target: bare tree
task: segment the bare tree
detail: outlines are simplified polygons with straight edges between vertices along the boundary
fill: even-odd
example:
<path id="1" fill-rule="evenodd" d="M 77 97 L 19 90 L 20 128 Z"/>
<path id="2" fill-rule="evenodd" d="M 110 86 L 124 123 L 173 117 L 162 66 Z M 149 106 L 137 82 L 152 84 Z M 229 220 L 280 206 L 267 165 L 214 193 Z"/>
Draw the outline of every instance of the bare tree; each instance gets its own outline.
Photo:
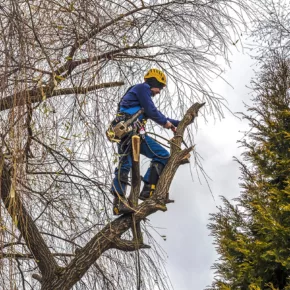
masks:
<path id="1" fill-rule="evenodd" d="M 202 105 L 193 102 L 207 102 L 206 113 L 222 116 L 222 99 L 210 91 L 209 82 L 212 77 L 220 75 L 223 70 L 218 64 L 224 59 L 227 63 L 229 47 L 238 36 L 245 17 L 250 11 L 247 1 L 239 0 L 186 1 L 70 0 L 6 0 L 0 4 L 0 49 L 1 189 L 0 226 L 1 264 L 0 287 L 4 289 L 111 289 L 171 289 L 170 283 L 164 269 L 162 252 L 150 234 L 150 225 L 145 217 L 155 212 L 166 210 L 166 196 L 175 173 L 182 160 L 193 148 L 179 150 L 185 130 L 191 123 Z M 151 66 L 158 66 L 168 74 L 171 90 L 158 98 L 158 104 L 162 110 L 176 118 L 183 118 L 171 149 L 171 158 L 159 181 L 155 197 L 136 206 L 136 196 L 140 183 L 137 170 L 131 197 L 136 207 L 136 214 L 112 219 L 109 189 L 116 155 L 113 146 L 106 140 L 104 132 L 115 111 L 119 99 L 130 84 L 141 81 L 145 71 Z M 141 221 L 143 237 L 139 229 Z"/>
<path id="2" fill-rule="evenodd" d="M 258 51 L 259 60 L 271 59 L 272 55 L 274 51 L 281 53 L 285 58 L 289 57 L 290 49 L 290 6 L 289 1 L 285 0 L 261 0 L 256 3 L 256 16 L 253 20 L 252 36 L 255 40 L 254 44 L 256 55 Z"/>

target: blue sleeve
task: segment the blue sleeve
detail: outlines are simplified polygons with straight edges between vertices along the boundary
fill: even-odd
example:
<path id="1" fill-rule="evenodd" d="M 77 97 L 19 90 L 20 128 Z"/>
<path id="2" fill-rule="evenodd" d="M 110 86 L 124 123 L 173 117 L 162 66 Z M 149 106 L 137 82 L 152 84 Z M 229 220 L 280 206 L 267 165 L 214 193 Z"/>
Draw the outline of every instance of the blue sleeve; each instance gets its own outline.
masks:
<path id="1" fill-rule="evenodd" d="M 175 127 L 177 127 L 180 121 L 178 120 L 173 119 L 169 118 L 167 118 L 168 121 L 172 123 Z"/>
<path id="2" fill-rule="evenodd" d="M 156 107 L 152 100 L 150 87 L 146 84 L 141 84 L 135 86 L 132 91 L 135 93 L 142 108 L 144 108 L 144 113 L 145 113 L 147 117 L 151 119 L 157 123 L 162 126 L 166 124 L 167 120 L 167 119 Z"/>

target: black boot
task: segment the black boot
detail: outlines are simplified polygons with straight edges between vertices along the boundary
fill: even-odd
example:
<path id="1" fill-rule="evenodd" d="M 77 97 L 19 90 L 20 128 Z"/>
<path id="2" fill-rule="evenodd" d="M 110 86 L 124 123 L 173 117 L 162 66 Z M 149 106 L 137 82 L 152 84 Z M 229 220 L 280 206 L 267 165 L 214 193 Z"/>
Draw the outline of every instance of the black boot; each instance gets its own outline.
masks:
<path id="1" fill-rule="evenodd" d="M 126 198 L 122 197 L 115 196 L 113 202 L 113 214 L 115 215 L 119 215 L 132 213 L 135 211 L 129 207 L 129 204 Z"/>
<path id="2" fill-rule="evenodd" d="M 144 185 L 142 190 L 139 196 L 140 201 L 141 200 L 145 200 L 151 197 L 155 188 L 151 190 L 151 185 L 149 183 L 145 183 L 144 181 Z"/>
<path id="3" fill-rule="evenodd" d="M 156 162 L 152 162 L 150 168 L 151 166 L 151 169 L 149 177 L 149 183 L 145 182 L 144 181 L 144 186 L 139 196 L 139 199 L 144 200 L 145 200 L 151 197 L 153 194 L 155 190 L 157 183 L 162 172 L 164 167 L 164 165 L 160 163 Z"/>

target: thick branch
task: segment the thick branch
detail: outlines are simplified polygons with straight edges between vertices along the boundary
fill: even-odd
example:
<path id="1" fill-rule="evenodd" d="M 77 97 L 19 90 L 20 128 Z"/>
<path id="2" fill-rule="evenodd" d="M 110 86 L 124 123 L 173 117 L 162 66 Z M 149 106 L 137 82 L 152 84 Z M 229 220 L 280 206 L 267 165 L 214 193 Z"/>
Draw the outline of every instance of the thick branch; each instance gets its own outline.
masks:
<path id="1" fill-rule="evenodd" d="M 148 249 L 152 248 L 148 245 L 144 244 L 136 244 L 136 242 L 132 241 L 125 240 L 117 238 L 115 238 L 114 242 L 115 244 L 111 247 L 113 248 L 128 252 L 131 251 L 135 251 L 139 249 Z"/>
<path id="2" fill-rule="evenodd" d="M 35 256 L 31 254 L 27 254 L 17 253 L 18 252 L 14 253 L 14 252 L 12 253 L 1 253 L 0 255 L 0 259 L 8 258 L 19 259 L 35 259 Z M 75 255 L 76 254 L 60 253 L 53 253 L 52 256 L 55 257 L 74 257 Z"/>
<path id="3" fill-rule="evenodd" d="M 114 55 L 119 54 L 119 53 L 134 49 L 140 50 L 141 49 L 147 49 L 154 46 L 137 45 L 132 46 L 124 47 L 123 47 L 98 55 L 95 56 L 90 58 L 86 58 L 78 60 L 71 60 L 67 62 L 61 67 L 56 71 L 56 75 L 60 75 L 67 71 L 71 72 L 73 70 L 78 66 L 86 63 L 99 61 L 102 59 L 110 59 L 114 58 Z"/>
<path id="4" fill-rule="evenodd" d="M 45 242 L 39 232 L 34 222 L 30 216 L 22 203 L 18 193 L 14 190 L 15 195 L 12 199 L 10 192 L 12 184 L 10 175 L 9 170 L 2 156 L 0 156 L 1 168 L 1 198 L 14 223 L 18 226 L 17 227 L 25 240 L 27 246 L 33 255 L 37 264 L 38 264 L 40 270 L 45 278 L 48 278 L 52 276 L 55 268 L 58 266 L 52 255 Z"/>
<path id="5" fill-rule="evenodd" d="M 81 279 L 81 278 L 99 257 L 106 251 L 111 248 L 116 248 L 116 241 L 119 237 L 133 226 L 132 216 L 130 215 L 120 217 L 109 224 L 89 241 L 86 246 L 79 250 L 76 254 L 76 256 L 62 272 L 58 279 L 48 284 L 46 289 L 46 284 L 42 285 L 43 289 L 65 290 L 71 288 L 75 283 Z M 144 219 L 149 215 L 159 210 L 166 210 L 165 206 L 161 205 L 153 199 L 151 199 L 142 203 L 136 209 L 135 218 L 136 224 Z M 132 242 L 126 241 L 125 245 L 127 245 L 129 249 L 136 250 L 136 243 Z"/>
<path id="6" fill-rule="evenodd" d="M 10 109 L 16 106 L 21 106 L 28 103 L 33 103 L 40 102 L 44 100 L 55 96 L 71 94 L 85 94 L 92 91 L 99 89 L 119 86 L 123 86 L 124 82 L 112 82 L 108 83 L 104 83 L 87 87 L 77 87 L 60 89 L 52 90 L 51 86 L 33 89 L 26 91 L 22 91 L 15 94 L 7 97 L 0 100 L 0 112 L 5 110 Z"/>
<path id="7" fill-rule="evenodd" d="M 118 16 L 110 21 L 101 26 L 100 27 L 98 22 L 95 27 L 93 27 L 87 37 L 81 40 L 79 39 L 77 39 L 71 50 L 69 54 L 69 58 L 73 58 L 74 55 L 78 48 L 79 48 L 83 45 L 89 40 L 95 36 L 102 31 L 121 20 L 128 16 L 138 12 L 144 9 L 145 9 L 145 7 L 141 7 L 130 11 L 125 14 L 122 14 Z"/>
<path id="8" fill-rule="evenodd" d="M 95 37 L 95 36 L 109 27 L 114 25 L 118 23 L 121 20 L 131 15 L 137 14 L 139 12 L 143 10 L 151 10 L 163 7 L 165 7 L 171 4 L 172 3 L 168 3 L 156 4 L 145 6 L 142 2 L 142 7 L 136 7 L 135 9 L 131 10 L 126 13 L 118 15 L 116 18 L 112 19 L 106 23 L 105 23 L 101 26 L 100 27 L 99 22 L 94 26 L 92 27 L 90 32 L 89 33 L 85 38 L 77 39 L 75 41 L 74 45 L 72 46 L 68 56 L 68 60 L 66 64 L 61 68 L 61 70 L 69 68 L 69 67 L 76 52 L 79 48 L 83 46 L 86 42 Z"/>
<path id="9" fill-rule="evenodd" d="M 120 86 L 124 85 L 124 82 L 112 82 L 110 83 L 105 83 L 91 86 L 87 87 L 79 87 L 67 88 L 55 90 L 50 94 L 46 95 L 47 99 L 48 98 L 55 96 L 73 94 L 85 94 L 91 91 L 97 90 L 97 89 L 113 87 Z"/>

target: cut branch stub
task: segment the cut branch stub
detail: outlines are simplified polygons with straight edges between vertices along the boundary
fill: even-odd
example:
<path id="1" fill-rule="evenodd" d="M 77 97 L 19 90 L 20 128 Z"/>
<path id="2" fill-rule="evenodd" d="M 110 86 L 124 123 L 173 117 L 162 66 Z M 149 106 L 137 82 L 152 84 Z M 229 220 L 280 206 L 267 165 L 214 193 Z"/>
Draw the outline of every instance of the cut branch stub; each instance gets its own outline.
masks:
<path id="1" fill-rule="evenodd" d="M 131 173 L 132 179 L 132 185 L 130 194 L 129 198 L 129 202 L 132 207 L 135 208 L 138 206 L 138 198 L 140 190 L 140 185 L 141 181 L 140 174 L 140 158 L 136 158 L 139 160 L 135 161 L 133 157 L 132 160 L 132 175 Z M 143 238 L 142 235 L 140 222 L 136 222 L 135 216 L 133 213 L 132 218 L 133 221 L 132 230 L 134 241 L 136 251 L 137 250 L 143 242 Z M 139 150 L 138 153 L 140 152 L 140 147 L 139 149 Z M 134 144 L 132 144 L 133 148 Z M 139 145 L 140 146 L 140 143 L 138 143 Z M 132 141 L 133 143 L 133 138 Z"/>
<path id="2" fill-rule="evenodd" d="M 148 245 L 142 243 L 138 243 L 136 246 L 136 243 L 133 241 L 124 240 L 119 238 L 116 238 L 114 241 L 114 246 L 112 247 L 123 251 L 129 252 L 130 251 L 135 251 L 139 249 L 149 249 L 152 248 Z"/>

